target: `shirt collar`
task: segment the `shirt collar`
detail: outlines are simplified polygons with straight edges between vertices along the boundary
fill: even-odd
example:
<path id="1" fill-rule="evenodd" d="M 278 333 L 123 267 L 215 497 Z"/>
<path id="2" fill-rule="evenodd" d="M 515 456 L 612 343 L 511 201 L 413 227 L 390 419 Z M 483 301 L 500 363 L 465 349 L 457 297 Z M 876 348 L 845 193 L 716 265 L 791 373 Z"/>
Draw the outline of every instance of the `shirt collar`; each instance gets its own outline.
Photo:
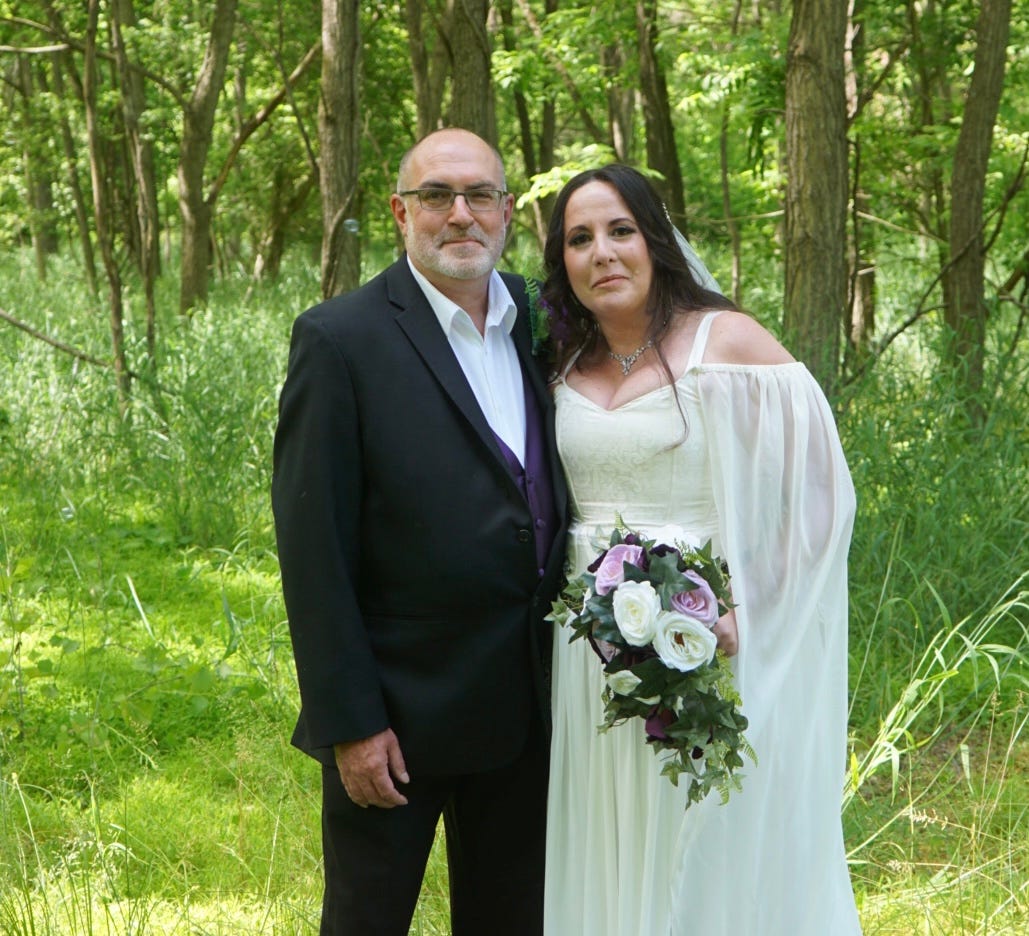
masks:
<path id="1" fill-rule="evenodd" d="M 488 286 L 488 303 L 486 321 L 486 328 L 499 327 L 507 334 L 511 334 L 517 315 L 517 307 L 505 283 L 496 270 L 492 270 Z M 445 334 L 449 337 L 454 327 L 457 315 L 461 313 L 470 324 L 471 320 L 466 311 L 443 294 L 416 268 L 408 256 L 407 260 L 410 270 L 433 310 Z"/>

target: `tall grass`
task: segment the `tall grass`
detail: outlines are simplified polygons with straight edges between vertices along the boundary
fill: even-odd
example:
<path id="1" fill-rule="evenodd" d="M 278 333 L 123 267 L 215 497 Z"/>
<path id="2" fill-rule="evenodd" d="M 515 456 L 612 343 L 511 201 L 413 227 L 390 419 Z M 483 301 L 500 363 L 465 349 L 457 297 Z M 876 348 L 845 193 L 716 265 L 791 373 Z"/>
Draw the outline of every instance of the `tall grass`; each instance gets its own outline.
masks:
<path id="1" fill-rule="evenodd" d="M 159 323 L 158 388 L 137 382 L 129 411 L 121 413 L 111 373 L 75 360 L 0 324 L 0 734 L 0 934 L 301 934 L 315 931 L 320 899 L 317 769 L 287 745 L 297 700 L 280 591 L 268 499 L 271 442 L 291 320 L 317 294 L 317 272 L 304 268 L 265 288 L 225 280 L 206 309 L 186 321 L 170 314 Z M 1011 362 L 984 432 L 968 430 L 946 379 L 931 372 L 932 343 L 910 342 L 872 372 L 841 408 L 840 425 L 861 503 L 851 556 L 851 762 L 843 817 L 865 934 L 1015 935 L 1029 928 L 1029 757 L 1026 744 L 1026 669 L 1029 376 Z M 103 312 L 68 296 L 71 271 L 38 285 L 26 257 L 0 259 L 0 306 L 96 357 L 107 354 Z M 445 858 L 437 841 L 412 933 L 435 936 L 449 932 Z M 130 303 L 129 346 L 134 370 L 145 370 L 142 324 Z"/>

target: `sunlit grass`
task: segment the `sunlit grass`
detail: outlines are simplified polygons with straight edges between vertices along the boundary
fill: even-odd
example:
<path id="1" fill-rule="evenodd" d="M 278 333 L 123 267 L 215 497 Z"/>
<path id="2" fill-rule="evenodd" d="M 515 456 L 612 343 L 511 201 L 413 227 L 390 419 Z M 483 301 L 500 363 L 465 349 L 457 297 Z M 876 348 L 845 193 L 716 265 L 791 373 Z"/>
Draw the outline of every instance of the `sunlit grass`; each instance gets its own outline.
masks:
<path id="1" fill-rule="evenodd" d="M 219 283 L 209 309 L 187 322 L 170 315 L 160 323 L 159 395 L 137 384 L 130 414 L 120 415 L 110 372 L 73 361 L 12 328 L 0 331 L 0 679 L 0 933 L 29 936 L 124 934 L 298 934 L 315 932 L 321 896 L 317 766 L 287 745 L 297 705 L 293 665 L 279 585 L 268 497 L 272 432 L 291 319 L 317 292 L 309 271 L 245 293 L 247 283 Z M 1011 363 L 985 433 L 960 428 L 947 381 L 922 369 L 932 355 L 931 341 L 876 370 L 843 406 L 839 423 L 860 499 L 851 560 L 851 764 L 843 823 L 865 934 L 1004 936 L 1029 932 L 1029 747 L 1026 730 L 1029 522 L 1029 380 Z M 60 275 L 41 287 L 6 257 L 0 261 L 6 308 L 91 354 L 107 353 L 101 310 L 70 301 Z M 437 837 L 412 933 L 441 936 L 449 932 L 445 855 Z M 129 353 L 141 358 L 140 323 L 130 308 Z"/>

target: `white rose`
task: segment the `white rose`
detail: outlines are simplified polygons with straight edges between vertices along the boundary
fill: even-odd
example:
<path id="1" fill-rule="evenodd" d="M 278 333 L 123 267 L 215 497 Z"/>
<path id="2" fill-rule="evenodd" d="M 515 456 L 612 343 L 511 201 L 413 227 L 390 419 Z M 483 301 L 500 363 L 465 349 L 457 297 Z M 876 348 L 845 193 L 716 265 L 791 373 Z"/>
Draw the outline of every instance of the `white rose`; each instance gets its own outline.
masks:
<path id="1" fill-rule="evenodd" d="M 641 683 L 641 679 L 629 670 L 623 670 L 606 676 L 608 685 L 613 692 L 620 695 L 627 696 L 631 695 L 634 689 Z"/>
<path id="2" fill-rule="evenodd" d="M 688 672 L 711 660 L 714 656 L 717 644 L 717 636 L 700 621 L 675 611 L 665 611 L 658 615 L 653 643 L 660 658 L 667 666 L 683 672 Z"/>
<path id="3" fill-rule="evenodd" d="M 621 583 L 614 592 L 613 601 L 613 611 L 616 622 L 626 642 L 634 646 L 644 647 L 654 639 L 656 619 L 661 610 L 660 599 L 650 582 L 629 582 Z"/>

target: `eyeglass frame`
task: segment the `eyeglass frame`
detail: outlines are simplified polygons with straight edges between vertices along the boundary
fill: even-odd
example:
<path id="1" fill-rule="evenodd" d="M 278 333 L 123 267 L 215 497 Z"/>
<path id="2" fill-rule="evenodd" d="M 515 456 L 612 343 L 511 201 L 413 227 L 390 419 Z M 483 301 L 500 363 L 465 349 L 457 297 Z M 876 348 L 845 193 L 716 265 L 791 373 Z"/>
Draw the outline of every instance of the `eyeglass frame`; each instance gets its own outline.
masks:
<path id="1" fill-rule="evenodd" d="M 395 194 L 401 197 L 413 195 L 417 198 L 419 206 L 424 210 L 434 212 L 442 212 L 451 210 L 455 204 L 458 196 L 464 197 L 468 210 L 474 213 L 498 211 L 503 208 L 504 198 L 512 193 L 504 190 L 489 188 L 474 189 L 459 191 L 439 186 L 427 186 L 422 188 L 399 191 Z M 445 193 L 451 196 L 448 204 L 438 208 L 430 207 L 423 203 L 421 194 L 426 192 Z M 468 198 L 469 194 L 488 194 L 494 195 L 495 203 L 492 207 L 473 207 Z"/>

